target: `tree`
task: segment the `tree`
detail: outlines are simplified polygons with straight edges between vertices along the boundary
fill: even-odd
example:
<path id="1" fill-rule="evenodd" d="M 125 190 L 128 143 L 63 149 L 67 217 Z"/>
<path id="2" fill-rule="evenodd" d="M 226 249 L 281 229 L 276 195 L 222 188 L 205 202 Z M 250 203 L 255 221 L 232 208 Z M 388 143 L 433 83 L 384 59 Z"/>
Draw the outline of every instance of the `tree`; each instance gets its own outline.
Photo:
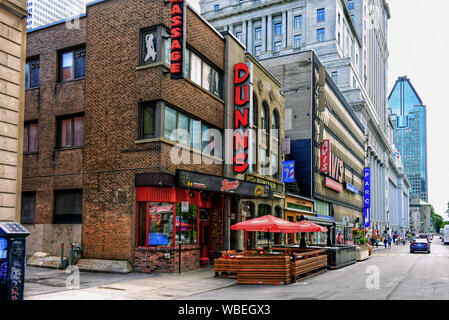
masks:
<path id="1" fill-rule="evenodd" d="M 434 226 L 436 232 L 439 232 L 440 228 L 443 228 L 445 224 L 449 224 L 449 222 L 444 221 L 443 217 L 442 217 L 438 214 L 435 213 L 433 206 L 431 208 L 431 214 L 432 222 Z M 449 210 L 449 202 L 448 204 L 448 212 Z"/>

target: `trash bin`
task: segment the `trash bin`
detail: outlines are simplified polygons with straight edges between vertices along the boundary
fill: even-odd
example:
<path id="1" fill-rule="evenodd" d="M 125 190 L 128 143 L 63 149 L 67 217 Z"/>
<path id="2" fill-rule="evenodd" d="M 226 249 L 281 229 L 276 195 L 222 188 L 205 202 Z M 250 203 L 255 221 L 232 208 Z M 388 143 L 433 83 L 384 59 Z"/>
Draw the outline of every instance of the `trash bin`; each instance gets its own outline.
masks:
<path id="1" fill-rule="evenodd" d="M 25 270 L 25 261 L 26 237 L 30 234 L 20 223 L 10 222 L 2 222 L 0 225 L 0 300 L 23 300 L 24 292 Z"/>

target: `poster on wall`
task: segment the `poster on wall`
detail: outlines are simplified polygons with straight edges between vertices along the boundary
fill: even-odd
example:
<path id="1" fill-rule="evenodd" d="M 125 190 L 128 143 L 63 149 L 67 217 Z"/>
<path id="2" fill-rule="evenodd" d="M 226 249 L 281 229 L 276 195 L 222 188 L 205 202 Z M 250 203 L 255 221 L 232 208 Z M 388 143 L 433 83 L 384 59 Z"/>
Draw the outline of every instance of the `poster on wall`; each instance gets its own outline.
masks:
<path id="1" fill-rule="evenodd" d="M 294 183 L 295 181 L 295 160 L 291 160 L 293 161 L 283 161 L 282 164 L 282 169 L 283 173 L 282 182 L 285 183 Z"/>

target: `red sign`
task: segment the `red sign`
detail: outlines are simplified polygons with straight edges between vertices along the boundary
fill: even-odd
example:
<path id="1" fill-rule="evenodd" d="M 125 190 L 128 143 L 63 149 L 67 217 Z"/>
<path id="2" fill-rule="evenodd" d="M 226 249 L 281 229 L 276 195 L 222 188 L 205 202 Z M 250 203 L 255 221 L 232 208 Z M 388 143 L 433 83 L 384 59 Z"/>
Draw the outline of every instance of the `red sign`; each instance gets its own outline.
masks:
<path id="1" fill-rule="evenodd" d="M 323 140 L 320 147 L 320 172 L 328 173 L 330 168 L 330 141 L 328 140 Z"/>
<path id="2" fill-rule="evenodd" d="M 342 184 L 339 183 L 333 180 L 328 177 L 326 177 L 325 180 L 325 186 L 334 190 L 335 190 L 339 192 L 343 192 L 343 188 Z"/>
<path id="3" fill-rule="evenodd" d="M 184 57 L 185 37 L 185 0 L 170 0 L 172 5 L 171 10 L 171 53 L 170 57 L 171 63 L 170 67 L 171 79 L 184 79 L 183 70 L 183 61 Z"/>
<path id="4" fill-rule="evenodd" d="M 228 191 L 237 189 L 239 186 L 239 181 L 230 181 L 226 179 L 222 181 L 222 188 L 221 186 L 220 191 Z"/>
<path id="5" fill-rule="evenodd" d="M 234 156 L 233 163 L 234 171 L 238 173 L 244 173 L 248 168 L 248 133 L 247 128 L 249 124 L 249 112 L 252 104 L 251 93 L 252 88 L 251 85 L 251 81 L 250 64 L 240 63 L 235 65 L 234 70 L 235 74 L 234 81 L 235 91 L 234 100 L 235 104 L 234 109 L 234 127 L 235 131 L 234 136 Z"/>

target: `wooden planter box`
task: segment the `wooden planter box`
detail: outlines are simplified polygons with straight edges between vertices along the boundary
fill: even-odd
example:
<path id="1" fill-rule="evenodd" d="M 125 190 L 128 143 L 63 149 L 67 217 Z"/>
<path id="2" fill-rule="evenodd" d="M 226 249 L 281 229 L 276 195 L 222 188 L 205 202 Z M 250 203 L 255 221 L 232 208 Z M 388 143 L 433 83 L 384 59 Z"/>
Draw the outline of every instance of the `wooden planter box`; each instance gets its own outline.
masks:
<path id="1" fill-rule="evenodd" d="M 291 282 L 291 275 L 290 256 L 258 256 L 248 257 L 239 258 L 237 278 L 239 284 L 287 284 Z"/>

